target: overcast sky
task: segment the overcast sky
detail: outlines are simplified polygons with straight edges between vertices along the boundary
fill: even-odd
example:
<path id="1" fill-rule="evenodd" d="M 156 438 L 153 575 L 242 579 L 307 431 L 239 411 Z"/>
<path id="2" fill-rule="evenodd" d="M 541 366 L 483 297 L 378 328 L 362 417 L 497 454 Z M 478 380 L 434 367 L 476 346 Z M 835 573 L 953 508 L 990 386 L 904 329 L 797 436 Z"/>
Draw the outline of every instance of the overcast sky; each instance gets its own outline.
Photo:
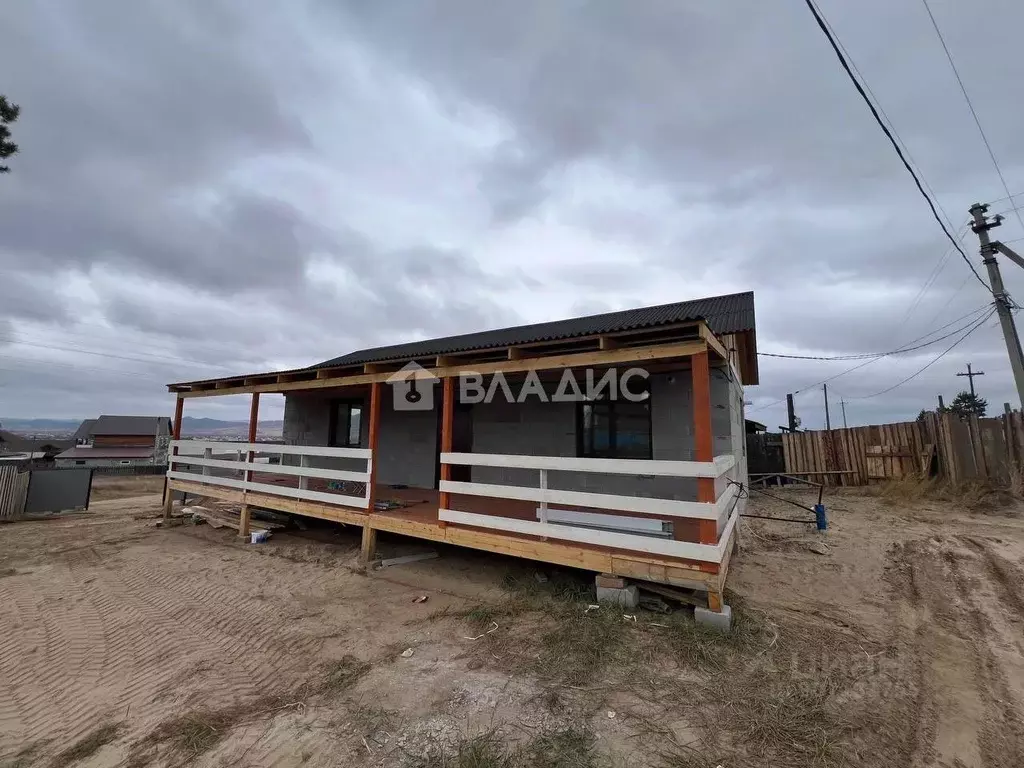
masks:
<path id="1" fill-rule="evenodd" d="M 987 304 L 986 292 L 946 240 L 800 0 L 589 2 L 582 0 L 323 2 L 37 0 L 8 4 L 0 37 L 0 91 L 23 108 L 13 134 L 21 149 L 0 181 L 0 417 L 88 417 L 101 413 L 170 413 L 168 382 L 305 365 L 368 346 L 753 289 L 761 351 L 830 355 L 890 350 Z M 956 228 L 966 223 L 969 204 L 1005 196 L 920 0 L 818 1 Z M 1024 7 L 1013 0 L 931 0 L 1012 192 L 1024 191 L 1020 40 Z M 841 396 L 851 425 L 908 419 L 967 382 L 953 377 L 969 360 L 986 373 L 976 384 L 995 411 L 1015 397 L 999 330 L 992 320 L 915 380 L 875 399 L 856 399 L 891 386 L 924 365 L 950 342 L 871 364 L 831 382 L 837 424 Z M 855 364 L 761 359 L 761 385 L 748 389 L 751 415 L 773 427 L 784 422 L 785 406 L 768 404 Z M 204 398 L 188 402 L 189 415 L 245 418 L 245 399 Z M 798 411 L 808 428 L 823 422 L 821 388 L 798 395 Z M 1007 288 L 1024 303 L 1024 271 L 1004 265 Z M 1024 236 L 1012 212 L 997 235 L 1006 242 Z M 964 247 L 977 264 L 977 239 L 968 230 Z M 279 397 L 262 410 L 266 419 L 280 416 Z"/>

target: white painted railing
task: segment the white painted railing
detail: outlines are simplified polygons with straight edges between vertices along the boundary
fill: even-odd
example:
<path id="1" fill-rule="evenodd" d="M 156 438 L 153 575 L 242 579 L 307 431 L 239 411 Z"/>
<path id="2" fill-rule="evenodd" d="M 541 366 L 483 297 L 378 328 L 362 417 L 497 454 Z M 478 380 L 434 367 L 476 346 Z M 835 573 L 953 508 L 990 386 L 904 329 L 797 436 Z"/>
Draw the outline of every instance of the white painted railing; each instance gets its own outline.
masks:
<path id="1" fill-rule="evenodd" d="M 537 521 L 444 509 L 439 509 L 439 520 L 453 523 L 718 563 L 722 561 L 739 514 L 737 502 L 742 492 L 739 486 L 728 482 L 737 467 L 734 455 L 723 455 L 710 462 L 624 460 L 460 453 L 442 453 L 442 464 L 532 470 L 540 472 L 537 487 L 527 486 L 442 480 L 439 489 L 446 493 L 539 502 Z M 548 486 L 549 471 L 621 475 L 714 479 L 721 492 L 716 492 L 716 501 L 704 502 L 553 489 Z M 717 544 L 703 544 L 660 538 L 656 529 L 649 528 L 650 518 L 622 518 L 622 526 L 611 530 L 609 515 L 550 509 L 550 504 L 638 513 L 676 519 L 714 520 L 720 529 Z"/>
<path id="2" fill-rule="evenodd" d="M 319 502 L 368 509 L 371 491 L 370 478 L 372 463 L 372 453 L 369 449 L 287 445 L 279 444 L 206 441 L 171 441 L 172 454 L 177 447 L 177 455 L 169 455 L 168 479 L 196 482 Z M 309 490 L 308 485 L 309 478 L 361 483 L 363 487 L 361 494 L 353 494 L 342 491 L 331 493 Z M 310 466 L 313 457 L 327 458 L 355 459 L 365 462 L 365 469 L 361 471 L 321 468 Z M 250 479 L 249 472 L 293 476 L 298 477 L 298 488 Z M 267 455 L 300 456 L 300 466 L 268 463 Z M 232 470 L 232 476 L 214 475 L 211 469 Z M 185 471 L 184 466 L 200 468 L 200 472 Z"/>

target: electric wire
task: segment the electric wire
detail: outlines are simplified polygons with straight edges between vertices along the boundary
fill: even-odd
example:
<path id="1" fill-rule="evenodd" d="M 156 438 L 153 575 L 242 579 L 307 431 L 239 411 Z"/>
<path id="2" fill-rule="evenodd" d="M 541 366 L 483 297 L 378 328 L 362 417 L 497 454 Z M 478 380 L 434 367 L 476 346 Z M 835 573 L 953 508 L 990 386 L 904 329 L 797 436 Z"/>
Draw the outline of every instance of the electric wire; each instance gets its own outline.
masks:
<path id="1" fill-rule="evenodd" d="M 988 321 L 997 310 L 994 308 L 976 323 L 951 345 L 944 350 L 923 367 L 919 369 L 909 376 L 892 386 L 870 395 L 849 397 L 850 400 L 859 400 L 870 399 L 886 393 L 890 392 L 915 378 L 940 360 L 957 346 Z"/>
<path id="2" fill-rule="evenodd" d="M 982 126 L 981 122 L 948 46 L 930 6 L 928 0 L 922 0 L 923 4 L 952 70 L 986 148 L 992 163 L 1008 199 L 1012 199 L 1012 195 L 1003 173 L 996 158 L 990 142 Z M 1022 229 L 1024 229 L 1024 222 L 1018 209 L 1014 208 L 1014 212 Z"/>
<path id="3" fill-rule="evenodd" d="M 837 42 L 823 16 L 813 0 L 805 0 L 806 5 L 814 17 L 817 24 L 827 39 L 845 72 L 859 94 L 869 109 L 873 117 L 891 144 L 903 165 L 912 178 L 919 192 L 926 202 L 933 216 L 947 238 L 954 246 L 978 281 L 991 293 L 991 289 L 982 278 L 957 240 L 940 216 L 935 203 L 925 189 L 921 179 L 912 166 L 889 128 L 879 113 L 878 109 L 853 71 L 846 57 Z"/>
<path id="4" fill-rule="evenodd" d="M 757 352 L 758 356 L 788 359 L 829 361 L 847 361 L 888 356 L 912 351 L 926 347 L 944 340 L 964 330 L 968 326 L 963 326 L 943 336 L 915 346 L 905 346 L 886 352 L 862 353 L 853 355 L 831 356 L 816 356 L 763 352 Z M 908 343 L 913 344 L 943 330 L 953 324 L 973 316 L 992 306 L 991 304 L 986 304 L 965 315 L 955 319 L 935 330 Z"/>

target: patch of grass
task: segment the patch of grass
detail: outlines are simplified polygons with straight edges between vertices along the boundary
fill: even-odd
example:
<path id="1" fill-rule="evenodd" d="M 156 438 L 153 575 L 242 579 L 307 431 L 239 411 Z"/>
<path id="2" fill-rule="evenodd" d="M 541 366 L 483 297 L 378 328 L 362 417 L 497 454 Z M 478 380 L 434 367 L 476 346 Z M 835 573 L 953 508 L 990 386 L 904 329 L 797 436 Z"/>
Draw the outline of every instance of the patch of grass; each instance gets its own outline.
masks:
<path id="1" fill-rule="evenodd" d="M 565 729 L 544 732 L 533 739 L 524 749 L 518 759 L 520 764 L 532 768 L 596 768 L 598 761 L 595 737 L 590 731 L 582 728 L 570 727 Z"/>
<path id="2" fill-rule="evenodd" d="M 412 763 L 417 768 L 596 768 L 598 761 L 595 737 L 586 728 L 571 727 L 563 729 L 544 731 L 525 744 L 520 746 L 504 741 L 496 731 L 464 738 L 451 751 L 437 750 L 418 762 Z"/>
<path id="3" fill-rule="evenodd" d="M 113 723 L 106 723 L 95 729 L 86 736 L 67 749 L 57 755 L 50 763 L 51 768 L 63 768 L 91 756 L 105 745 L 116 739 L 120 730 L 120 725 Z"/>
<path id="4" fill-rule="evenodd" d="M 438 750 L 432 751 L 422 760 L 412 763 L 413 768 L 515 768 L 515 756 L 508 745 L 504 743 L 493 733 L 485 733 L 461 740 L 452 751 Z"/>
<path id="5" fill-rule="evenodd" d="M 554 626 L 540 636 L 540 652 L 536 662 L 536 671 L 541 678 L 572 686 L 584 686 L 602 673 L 609 663 L 620 658 L 625 649 L 627 636 L 633 634 L 631 626 L 623 619 L 620 611 L 608 609 L 586 612 L 582 604 L 575 604 L 555 612 Z"/>
<path id="6" fill-rule="evenodd" d="M 351 655 L 345 655 L 343 658 L 329 666 L 327 672 L 324 683 L 324 692 L 336 694 L 349 688 L 353 685 L 371 669 L 372 665 Z"/>

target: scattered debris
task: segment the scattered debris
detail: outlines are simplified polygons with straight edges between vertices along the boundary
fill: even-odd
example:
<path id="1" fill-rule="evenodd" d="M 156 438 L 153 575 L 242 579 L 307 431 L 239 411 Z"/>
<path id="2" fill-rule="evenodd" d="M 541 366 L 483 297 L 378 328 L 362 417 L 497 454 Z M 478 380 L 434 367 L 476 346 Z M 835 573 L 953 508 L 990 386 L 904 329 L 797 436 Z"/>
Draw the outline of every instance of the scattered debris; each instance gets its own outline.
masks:
<path id="1" fill-rule="evenodd" d="M 680 603 L 688 605 L 706 605 L 706 600 L 704 594 L 695 590 L 687 589 L 660 584 L 641 581 L 635 582 L 635 584 L 643 591 Z"/>
<path id="2" fill-rule="evenodd" d="M 412 648 L 408 648 L 400 654 L 402 658 L 409 658 L 414 655 L 414 651 Z"/>
<path id="3" fill-rule="evenodd" d="M 585 614 L 590 612 L 592 610 L 599 610 L 601 606 L 597 604 L 589 604 L 584 611 Z"/>
<path id="4" fill-rule="evenodd" d="M 544 572 L 540 571 L 534 571 L 534 579 L 540 584 L 545 584 L 549 582 L 549 577 Z"/>
<path id="5" fill-rule="evenodd" d="M 831 549 L 823 542 L 819 541 L 815 541 L 807 545 L 810 551 L 820 555 L 827 555 L 831 554 Z"/>
<path id="6" fill-rule="evenodd" d="M 434 551 L 380 560 L 380 567 L 387 567 L 437 558 L 440 555 Z"/>
<path id="7" fill-rule="evenodd" d="M 227 506 L 219 506 L 215 509 L 199 506 L 182 507 L 182 513 L 190 517 L 194 523 L 205 522 L 214 528 L 228 527 L 240 531 L 240 509 Z M 285 525 L 266 521 L 250 521 L 250 531 L 267 531 L 284 529 Z"/>
<path id="8" fill-rule="evenodd" d="M 477 640 L 483 637 L 496 631 L 499 627 L 498 623 L 491 621 L 492 627 L 485 632 L 477 636 L 473 637 L 464 636 L 464 639 L 468 640 L 473 641 Z"/>
<path id="9" fill-rule="evenodd" d="M 607 713 L 607 717 L 610 719 L 614 719 L 616 716 L 616 712 L 612 710 L 608 710 Z"/>
<path id="10" fill-rule="evenodd" d="M 623 614 L 622 617 L 625 620 L 630 621 L 630 620 L 634 622 L 635 624 L 637 621 L 637 615 Z"/>
<path id="11" fill-rule="evenodd" d="M 644 596 L 640 598 L 639 605 L 642 608 L 654 612 L 666 614 L 670 613 L 672 609 L 670 605 L 660 598 L 656 597 Z"/>
<path id="12" fill-rule="evenodd" d="M 270 536 L 271 532 L 268 530 L 257 530 L 255 531 L 251 531 L 250 536 L 250 543 L 255 544 L 265 542 Z"/>
<path id="13" fill-rule="evenodd" d="M 413 599 L 413 603 L 419 604 L 425 602 L 429 599 L 429 595 L 422 595 Z"/>

